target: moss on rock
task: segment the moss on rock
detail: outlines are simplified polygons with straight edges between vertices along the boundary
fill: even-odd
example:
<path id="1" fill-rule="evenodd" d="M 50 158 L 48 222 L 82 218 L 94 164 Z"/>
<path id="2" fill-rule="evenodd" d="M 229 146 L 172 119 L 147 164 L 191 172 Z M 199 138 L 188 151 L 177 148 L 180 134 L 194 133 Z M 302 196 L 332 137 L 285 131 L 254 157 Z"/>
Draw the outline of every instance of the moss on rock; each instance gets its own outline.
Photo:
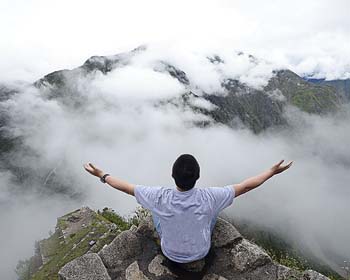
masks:
<path id="1" fill-rule="evenodd" d="M 25 274 L 27 278 L 19 278 L 22 279 L 31 279 L 35 280 L 58 279 L 58 271 L 66 264 L 74 259 L 87 253 L 97 253 L 106 245 L 110 243 L 120 232 L 130 228 L 130 223 L 120 216 L 113 212 L 107 210 L 95 212 L 85 207 L 58 218 L 55 232 L 49 237 L 39 242 L 39 249 L 36 253 L 36 257 L 40 257 L 42 265 L 34 271 L 27 269 L 30 273 Z M 23 261 L 28 268 L 32 266 L 33 258 Z"/>

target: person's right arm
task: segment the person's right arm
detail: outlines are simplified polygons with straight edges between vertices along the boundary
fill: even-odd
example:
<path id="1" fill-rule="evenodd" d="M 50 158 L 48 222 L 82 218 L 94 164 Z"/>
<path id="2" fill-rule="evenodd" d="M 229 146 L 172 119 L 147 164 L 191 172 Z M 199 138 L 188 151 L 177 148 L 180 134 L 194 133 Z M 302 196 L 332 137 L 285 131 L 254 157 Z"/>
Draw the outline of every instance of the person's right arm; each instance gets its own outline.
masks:
<path id="1" fill-rule="evenodd" d="M 247 192 L 259 186 L 265 182 L 267 180 L 275 175 L 280 173 L 286 170 L 291 166 L 293 162 L 292 161 L 285 165 L 281 164 L 285 161 L 283 160 L 273 166 L 269 169 L 265 171 L 258 175 L 249 178 L 245 180 L 238 184 L 233 185 L 233 186 L 235 193 L 235 197 L 239 197 L 238 196 Z"/>
<path id="2" fill-rule="evenodd" d="M 134 191 L 135 187 L 134 185 L 120 179 L 116 177 L 109 175 L 105 180 L 107 184 L 116 189 L 123 192 L 134 196 Z M 88 164 L 84 164 L 84 166 L 85 170 L 89 172 L 90 174 L 100 178 L 106 173 L 100 169 L 92 164 L 93 163 L 86 163 Z"/>

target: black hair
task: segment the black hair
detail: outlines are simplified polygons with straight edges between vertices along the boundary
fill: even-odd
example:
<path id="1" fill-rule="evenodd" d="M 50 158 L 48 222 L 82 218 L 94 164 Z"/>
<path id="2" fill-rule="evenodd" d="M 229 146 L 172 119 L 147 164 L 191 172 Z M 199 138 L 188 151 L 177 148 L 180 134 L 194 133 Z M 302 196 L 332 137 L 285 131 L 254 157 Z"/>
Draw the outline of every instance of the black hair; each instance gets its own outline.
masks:
<path id="1" fill-rule="evenodd" d="M 181 154 L 176 160 L 173 165 L 172 172 L 172 176 L 174 179 L 177 186 L 183 190 L 189 190 L 193 188 L 200 174 L 200 168 L 198 163 L 196 159 L 192 155 L 188 154 Z"/>

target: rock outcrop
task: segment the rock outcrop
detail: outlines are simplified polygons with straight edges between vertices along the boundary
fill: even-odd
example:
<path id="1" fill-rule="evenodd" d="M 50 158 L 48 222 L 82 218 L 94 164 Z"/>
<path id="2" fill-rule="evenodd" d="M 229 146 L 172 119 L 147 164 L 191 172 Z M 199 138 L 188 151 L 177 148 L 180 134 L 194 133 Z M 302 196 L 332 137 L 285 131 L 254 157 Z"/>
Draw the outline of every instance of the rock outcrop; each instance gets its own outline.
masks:
<path id="1" fill-rule="evenodd" d="M 73 260 L 62 267 L 59 272 L 59 279 L 64 280 L 89 279 L 112 280 L 116 279 L 137 280 L 203 279 L 208 280 L 252 279 L 273 280 L 288 279 L 311 280 L 324 280 L 330 279 L 312 270 L 303 272 L 292 269 L 274 262 L 268 254 L 262 248 L 242 237 L 232 224 L 220 218 L 218 220 L 213 233 L 211 250 L 206 257 L 202 260 L 186 264 L 173 263 L 162 254 L 159 244 L 159 240 L 153 226 L 152 218 L 147 216 L 141 220 L 140 224 L 122 232 L 109 244 L 104 246 L 98 253 L 88 253 Z"/>
<path id="2" fill-rule="evenodd" d="M 78 280 L 82 279 L 87 280 L 109 280 L 111 279 L 104 264 L 96 253 L 88 253 L 67 264 L 60 270 L 60 275 L 64 275 L 64 279 Z"/>
<path id="3" fill-rule="evenodd" d="M 57 223 L 55 231 L 50 237 L 37 242 L 37 249 L 34 256 L 29 259 L 28 275 L 30 273 L 30 279 L 42 280 L 53 279 L 57 279 L 58 270 L 66 265 L 63 271 L 65 275 L 70 275 L 68 279 L 105 279 L 107 269 L 97 254 L 106 245 L 111 243 L 122 231 L 130 226 L 124 221 L 115 220 L 120 217 L 114 214 L 115 219 L 113 222 L 105 218 L 112 213 L 106 208 L 101 212 L 97 213 L 86 206 L 82 208 L 67 214 L 57 219 Z M 83 271 L 91 276 L 85 278 L 78 278 Z M 76 262 L 68 264 L 71 260 L 76 260 Z M 76 268 L 81 269 L 78 273 Z"/>

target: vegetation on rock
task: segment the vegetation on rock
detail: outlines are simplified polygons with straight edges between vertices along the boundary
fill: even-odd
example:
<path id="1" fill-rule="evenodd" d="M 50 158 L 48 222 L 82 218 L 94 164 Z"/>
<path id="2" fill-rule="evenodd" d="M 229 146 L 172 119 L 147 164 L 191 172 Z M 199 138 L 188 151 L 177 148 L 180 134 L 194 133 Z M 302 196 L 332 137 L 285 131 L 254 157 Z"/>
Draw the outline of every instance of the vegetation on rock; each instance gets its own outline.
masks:
<path id="1" fill-rule="evenodd" d="M 107 270 L 114 275 L 114 270 L 109 270 L 117 263 L 124 263 L 122 256 L 129 258 L 133 255 L 129 252 L 138 253 L 144 246 L 149 247 L 147 254 L 143 253 L 136 258 L 141 264 L 145 261 L 149 262 L 159 250 L 159 245 L 154 238 L 149 212 L 142 208 L 138 209 L 133 217 L 129 219 L 125 219 L 108 208 L 96 212 L 84 207 L 61 217 L 57 219 L 57 225 L 54 233 L 48 238 L 36 243 L 34 257 L 18 263 L 16 271 L 20 280 L 59 279 L 58 272 L 69 263 L 70 272 L 74 267 L 72 261 L 84 255 L 97 252 L 92 259 L 101 258 L 104 263 L 108 263 Z M 245 239 L 241 243 L 242 237 L 230 223 L 219 220 L 212 237 L 212 248 L 215 252 L 214 255 L 238 251 L 235 255 L 237 267 L 232 269 L 234 274 L 241 273 L 256 273 L 250 270 L 255 268 L 257 274 L 265 265 L 268 272 L 278 268 L 278 274 L 296 277 L 290 279 L 300 279 L 307 269 L 316 268 L 296 252 L 292 253 L 289 249 L 285 247 L 283 241 L 274 238 L 269 241 L 262 238 L 253 238 L 261 247 L 265 248 L 266 252 L 253 243 Z M 210 271 L 220 269 L 222 256 L 217 256 Z M 159 261 L 167 262 L 158 254 L 153 261 L 152 265 Z M 335 275 L 329 274 L 331 279 L 342 279 Z M 120 260 L 116 260 L 114 254 L 117 250 Z M 123 232 L 123 237 L 118 241 L 116 237 Z M 152 267 L 152 271 L 158 271 L 160 267 Z M 162 271 L 168 271 L 166 267 L 161 265 Z M 136 239 L 131 244 L 127 238 Z M 119 250 L 132 250 L 123 252 Z M 202 269 L 204 264 L 200 263 Z"/>
<path id="2" fill-rule="evenodd" d="M 89 252 L 98 252 L 104 245 L 108 244 L 121 232 L 129 228 L 131 224 L 111 210 L 106 208 L 99 214 L 87 208 L 81 208 L 62 217 L 58 218 L 55 232 L 48 238 L 38 242 L 36 248 L 35 256 L 27 260 L 19 262 L 16 271 L 20 280 L 28 280 L 30 279 L 37 280 L 58 279 L 58 273 L 59 269 L 72 260 Z"/>

